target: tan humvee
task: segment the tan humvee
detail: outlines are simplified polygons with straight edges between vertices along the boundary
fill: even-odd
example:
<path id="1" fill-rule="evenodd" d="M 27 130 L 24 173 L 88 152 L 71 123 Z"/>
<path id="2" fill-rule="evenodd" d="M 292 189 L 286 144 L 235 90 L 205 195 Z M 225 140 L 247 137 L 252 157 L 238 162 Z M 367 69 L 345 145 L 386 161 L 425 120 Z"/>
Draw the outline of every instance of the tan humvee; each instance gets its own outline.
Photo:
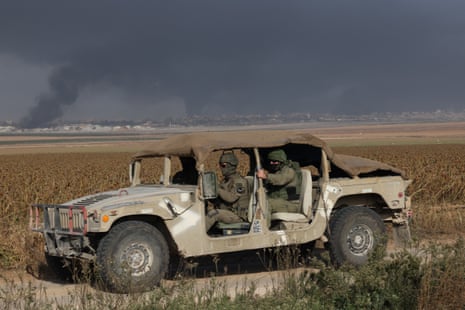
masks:
<path id="1" fill-rule="evenodd" d="M 131 187 L 80 198 L 60 205 L 34 205 L 31 209 L 31 226 L 33 230 L 43 233 L 46 245 L 45 252 L 49 265 L 60 273 L 64 263 L 77 259 L 95 262 L 95 271 L 108 289 L 117 292 L 146 291 L 157 285 L 166 274 L 173 257 L 190 257 L 254 249 L 306 244 L 316 240 L 328 242 L 331 258 L 336 265 L 347 263 L 358 265 L 366 263 L 369 252 L 379 245 L 383 246 L 386 232 L 384 222 L 393 222 L 394 231 L 408 240 L 410 236 L 408 224 L 409 200 L 405 192 L 410 182 L 400 170 L 385 164 L 363 158 L 336 154 L 321 140 L 313 136 L 307 131 L 241 131 L 237 132 L 212 132 L 175 135 L 153 144 L 146 150 L 135 155 L 130 164 Z M 242 152 L 248 159 L 249 173 L 247 177 L 252 193 L 246 222 L 231 224 L 219 223 L 206 232 L 205 218 L 207 202 L 216 197 L 217 176 L 213 170 L 207 171 L 207 160 L 211 159 L 213 153 L 227 150 Z M 277 148 L 285 150 L 289 159 L 300 164 L 302 173 L 302 184 L 299 202 L 301 213 L 274 213 L 269 216 L 265 190 L 255 173 L 268 152 Z M 194 184 L 173 184 L 172 160 L 177 157 L 194 159 Z M 141 184 L 141 174 L 146 158 L 162 157 L 165 162 L 160 184 Z"/>

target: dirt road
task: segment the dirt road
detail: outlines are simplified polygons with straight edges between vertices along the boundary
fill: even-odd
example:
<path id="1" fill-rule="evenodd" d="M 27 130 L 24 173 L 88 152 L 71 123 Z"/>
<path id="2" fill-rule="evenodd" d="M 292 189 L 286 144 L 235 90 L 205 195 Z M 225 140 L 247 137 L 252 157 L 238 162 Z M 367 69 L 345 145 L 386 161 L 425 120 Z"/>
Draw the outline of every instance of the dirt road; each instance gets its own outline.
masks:
<path id="1" fill-rule="evenodd" d="M 176 291 L 177 287 L 184 285 L 190 289 L 192 294 L 206 292 L 226 293 L 230 297 L 249 292 L 253 288 L 253 295 L 262 296 L 276 289 L 282 288 L 291 277 L 296 278 L 301 275 L 307 275 L 318 271 L 317 269 L 306 267 L 303 261 L 297 263 L 297 268 L 278 268 L 276 261 L 269 258 L 266 250 L 258 250 L 227 254 L 220 257 L 208 256 L 184 263 L 182 267 L 182 278 L 171 278 L 162 281 L 162 287 L 169 291 Z M 93 285 L 87 283 L 83 284 L 75 284 L 61 281 L 51 274 L 48 269 L 40 274 L 33 275 L 24 271 L 6 272 L 0 278 L 0 291 L 7 292 L 24 299 L 28 296 L 34 296 L 38 301 L 50 303 L 56 306 L 74 305 L 81 303 L 80 299 L 89 296 L 96 296 L 101 299 L 112 300 L 116 298 L 124 298 L 124 295 L 106 293 L 96 289 Z M 312 252 L 312 257 L 320 258 L 326 252 L 320 243 Z M 388 245 L 386 258 L 397 249 L 391 240 Z M 177 272 L 172 270 L 173 275 Z M 0 297 L 0 307 L 2 302 Z"/>
<path id="2" fill-rule="evenodd" d="M 0 291 L 5 292 L 17 301 L 0 300 L 0 308 L 7 304 L 11 305 L 13 303 L 20 308 L 25 307 L 24 302 L 32 297 L 39 302 L 46 304 L 51 304 L 55 307 L 66 306 L 82 304 L 82 298 L 87 298 L 90 296 L 95 296 L 103 301 L 125 298 L 125 295 L 108 293 L 100 291 L 89 284 L 75 284 L 62 282 L 55 279 L 40 279 L 24 272 L 13 272 L 15 273 L 4 274 L 0 281 Z M 286 279 L 293 277 L 318 271 L 314 269 L 301 267 L 287 270 L 257 272 L 227 275 L 211 277 L 188 278 L 181 280 L 170 279 L 162 281 L 161 285 L 165 290 L 174 292 L 180 286 L 189 289 L 192 296 L 201 296 L 206 292 L 215 292 L 221 294 L 225 293 L 231 297 L 248 292 L 253 288 L 253 295 L 258 296 L 262 296 L 284 286 Z"/>

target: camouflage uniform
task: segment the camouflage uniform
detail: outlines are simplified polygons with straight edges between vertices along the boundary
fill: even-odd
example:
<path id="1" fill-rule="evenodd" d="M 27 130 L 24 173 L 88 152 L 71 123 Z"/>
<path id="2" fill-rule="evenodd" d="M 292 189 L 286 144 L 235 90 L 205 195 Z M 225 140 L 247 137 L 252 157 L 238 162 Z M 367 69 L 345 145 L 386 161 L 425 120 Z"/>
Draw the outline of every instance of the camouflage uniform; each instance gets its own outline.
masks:
<path id="1" fill-rule="evenodd" d="M 218 194 L 219 198 L 221 199 L 218 205 L 219 209 L 232 211 L 238 216 L 243 219 L 247 219 L 247 214 L 249 203 L 250 194 L 248 188 L 247 180 L 241 176 L 237 173 L 233 174 L 226 179 L 219 185 Z"/>
<path id="2" fill-rule="evenodd" d="M 207 213 L 206 222 L 207 231 L 213 226 L 215 222 L 230 223 L 235 223 L 247 221 L 247 213 L 249 204 L 250 194 L 247 180 L 236 172 L 236 168 L 238 163 L 237 159 L 233 153 L 224 153 L 220 159 L 220 164 L 226 165 L 221 169 L 225 179 L 219 184 L 218 191 L 218 197 L 214 202 L 215 208 L 210 208 Z"/>
<path id="3" fill-rule="evenodd" d="M 300 209 L 298 201 L 299 197 L 299 189 L 301 185 L 298 177 L 298 173 L 288 160 L 286 155 L 283 150 L 278 149 L 271 152 L 267 155 L 269 160 L 279 162 L 274 173 L 268 173 L 265 181 L 265 185 L 267 190 L 268 202 L 271 213 L 276 212 L 299 212 Z"/>

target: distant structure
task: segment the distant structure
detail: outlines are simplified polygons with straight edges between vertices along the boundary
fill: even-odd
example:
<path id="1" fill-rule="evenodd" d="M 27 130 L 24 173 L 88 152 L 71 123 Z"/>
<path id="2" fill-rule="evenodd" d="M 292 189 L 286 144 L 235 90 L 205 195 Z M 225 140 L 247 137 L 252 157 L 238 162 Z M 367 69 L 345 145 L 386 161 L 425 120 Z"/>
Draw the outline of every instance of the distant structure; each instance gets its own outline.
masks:
<path id="1" fill-rule="evenodd" d="M 57 132 L 79 132 L 83 133 L 90 132 L 106 132 L 151 131 L 163 128 L 179 129 L 193 127 L 207 127 L 269 125 L 300 124 L 313 124 L 317 125 L 328 124 L 335 125 L 339 124 L 370 123 L 392 123 L 425 122 L 440 122 L 465 121 L 465 110 L 460 113 L 454 112 L 448 112 L 439 110 L 432 112 L 414 112 L 392 113 L 375 113 L 364 115 L 345 115 L 298 113 L 282 114 L 276 113 L 272 114 L 230 115 L 207 116 L 195 115 L 188 117 L 176 119 L 171 118 L 161 121 L 144 120 L 138 121 L 125 121 L 121 120 L 115 121 L 110 120 L 94 121 L 76 121 L 67 123 L 60 121 L 56 121 L 47 127 L 41 127 L 35 128 L 23 127 L 10 121 L 0 122 L 0 134 L 28 132 L 32 133 Z"/>

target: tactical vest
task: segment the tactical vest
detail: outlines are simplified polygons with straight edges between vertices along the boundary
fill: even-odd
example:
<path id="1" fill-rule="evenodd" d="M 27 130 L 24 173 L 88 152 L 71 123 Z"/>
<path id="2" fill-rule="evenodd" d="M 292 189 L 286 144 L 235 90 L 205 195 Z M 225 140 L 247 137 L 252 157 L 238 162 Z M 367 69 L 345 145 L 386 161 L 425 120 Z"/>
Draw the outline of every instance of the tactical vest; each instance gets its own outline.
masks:
<path id="1" fill-rule="evenodd" d="M 288 196 L 289 196 L 288 200 L 298 200 L 300 197 L 301 188 L 302 184 L 302 173 L 301 168 L 299 163 L 294 161 L 288 161 L 288 166 L 295 170 L 296 175 L 294 179 L 286 188 L 288 192 Z"/>
<path id="2" fill-rule="evenodd" d="M 223 209 L 227 209 L 231 211 L 236 214 L 243 219 L 247 219 L 248 210 L 250 198 L 250 193 L 248 183 L 246 179 L 242 177 L 237 174 L 230 177 L 230 178 L 227 182 L 220 185 L 226 189 L 226 190 L 239 196 L 239 199 L 233 203 L 229 203 L 225 201 L 221 202 L 219 207 Z"/>
<path id="3" fill-rule="evenodd" d="M 286 161 L 283 166 L 290 168 L 294 170 L 295 174 L 294 178 L 287 184 L 283 186 L 274 185 L 270 184 L 267 184 L 268 194 L 269 198 L 277 198 L 287 200 L 299 200 L 301 188 L 302 180 L 302 174 L 299 162 L 290 161 Z"/>

